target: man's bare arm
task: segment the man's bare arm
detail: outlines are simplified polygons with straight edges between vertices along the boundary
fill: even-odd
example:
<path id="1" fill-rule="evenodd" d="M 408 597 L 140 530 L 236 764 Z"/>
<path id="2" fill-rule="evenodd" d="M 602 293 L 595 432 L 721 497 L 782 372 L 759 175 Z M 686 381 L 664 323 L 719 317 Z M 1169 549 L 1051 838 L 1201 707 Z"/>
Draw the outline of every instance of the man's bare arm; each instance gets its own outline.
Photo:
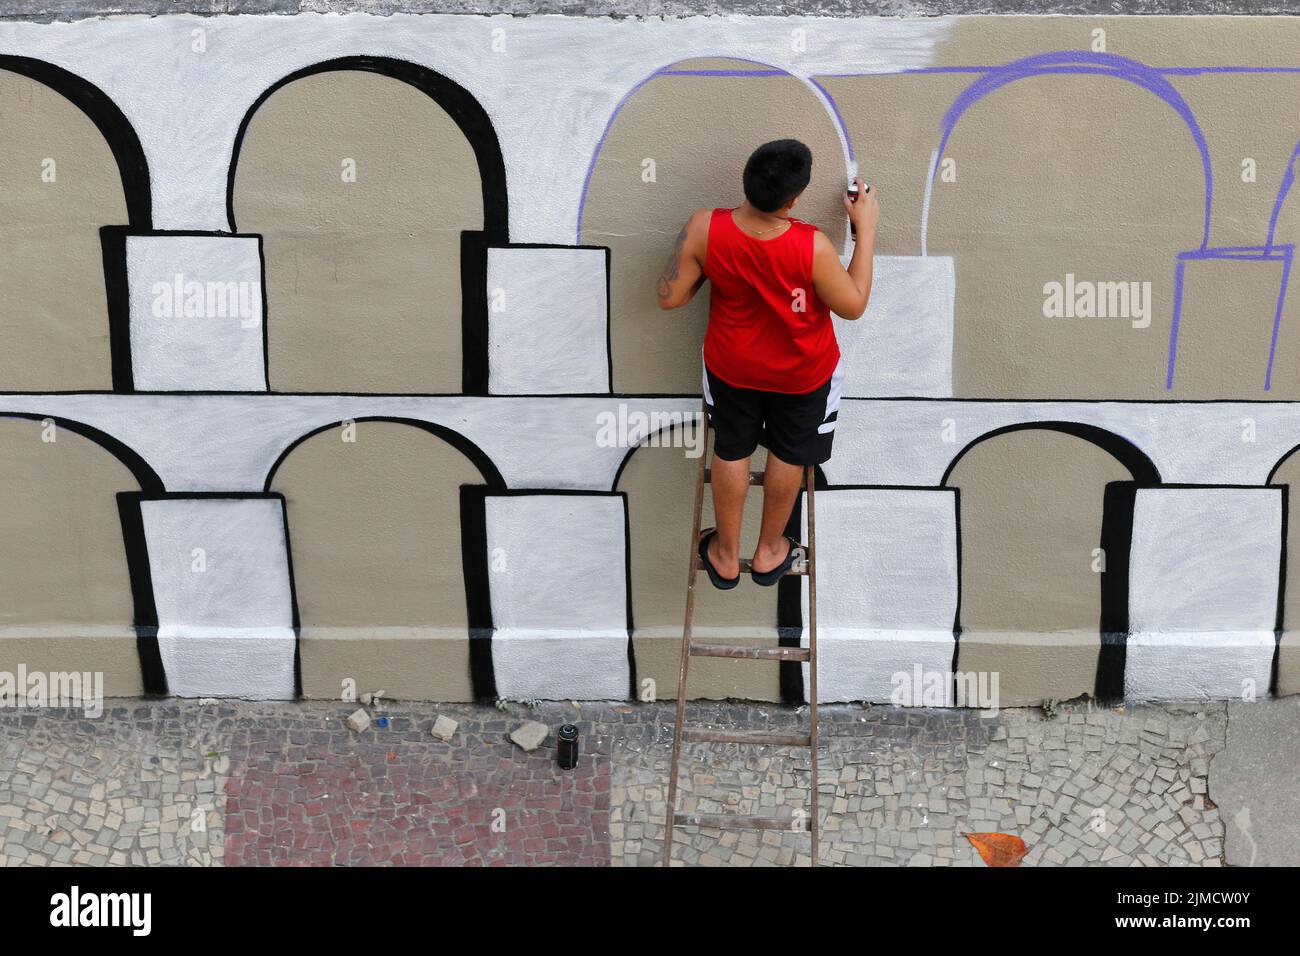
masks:
<path id="1" fill-rule="evenodd" d="M 700 210 L 695 213 L 679 233 L 672 252 L 657 282 L 657 297 L 660 308 L 666 310 L 678 308 L 690 301 L 705 281 L 702 265 L 707 241 L 708 210 Z"/>
<path id="2" fill-rule="evenodd" d="M 822 233 L 817 233 L 814 242 L 813 273 L 814 286 L 819 297 L 836 314 L 847 319 L 857 319 L 865 312 L 872 286 L 875 232 L 879 214 L 874 188 L 868 191 L 858 179 L 859 197 L 857 203 L 844 202 L 858 232 L 854 252 L 847 271 L 843 266 L 830 240 Z"/>

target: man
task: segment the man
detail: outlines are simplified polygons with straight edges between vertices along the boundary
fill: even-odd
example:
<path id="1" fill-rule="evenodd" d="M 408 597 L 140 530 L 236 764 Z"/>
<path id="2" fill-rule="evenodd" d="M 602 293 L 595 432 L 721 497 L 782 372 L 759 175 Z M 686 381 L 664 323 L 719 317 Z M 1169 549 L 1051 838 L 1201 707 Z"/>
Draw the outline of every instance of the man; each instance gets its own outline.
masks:
<path id="1" fill-rule="evenodd" d="M 843 203 L 856 231 L 856 246 L 847 271 L 826 234 L 790 215 L 811 178 L 812 156 L 804 143 L 788 139 L 762 144 L 747 161 L 743 174 L 744 202 L 734 209 L 698 209 L 681 232 L 657 286 L 659 307 L 673 310 L 689 302 L 707 278 L 711 284 L 710 315 L 703 348 L 703 396 L 715 437 L 712 482 L 717 527 L 703 532 L 697 548 L 713 586 L 726 590 L 739 584 L 740 530 L 752 454 L 760 442 L 768 448 L 760 538 L 752 558 L 752 578 L 759 585 L 772 586 L 799 560 L 804 548 L 783 533 L 801 485 L 803 468 L 830 460 L 843 371 L 830 313 L 856 320 L 866 309 L 872 282 L 872 259 L 879 209 L 874 192 L 856 178 L 859 199 Z"/>

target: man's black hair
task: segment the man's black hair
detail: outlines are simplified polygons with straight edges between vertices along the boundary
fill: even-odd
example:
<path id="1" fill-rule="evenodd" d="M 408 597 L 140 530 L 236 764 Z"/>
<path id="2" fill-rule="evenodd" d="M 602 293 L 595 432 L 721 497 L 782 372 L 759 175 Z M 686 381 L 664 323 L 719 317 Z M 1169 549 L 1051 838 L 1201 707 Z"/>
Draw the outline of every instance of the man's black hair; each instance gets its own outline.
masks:
<path id="1" fill-rule="evenodd" d="M 747 161 L 743 176 L 743 186 L 746 199 L 760 211 L 771 213 L 781 208 L 805 190 L 810 180 L 813 157 L 808 147 L 798 140 L 784 139 L 766 143 L 758 147 Z"/>

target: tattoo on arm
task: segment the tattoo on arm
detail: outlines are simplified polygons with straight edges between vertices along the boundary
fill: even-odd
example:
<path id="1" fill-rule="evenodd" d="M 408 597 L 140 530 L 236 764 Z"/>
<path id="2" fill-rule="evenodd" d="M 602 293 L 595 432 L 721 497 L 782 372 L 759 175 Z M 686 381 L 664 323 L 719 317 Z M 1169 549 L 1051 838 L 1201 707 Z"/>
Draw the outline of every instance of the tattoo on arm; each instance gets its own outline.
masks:
<path id="1" fill-rule="evenodd" d="M 659 298 L 668 298 L 671 294 L 671 285 L 679 277 L 680 261 L 687 235 L 686 229 L 682 228 L 677 237 L 674 249 L 659 278 L 657 285 L 657 293 Z"/>

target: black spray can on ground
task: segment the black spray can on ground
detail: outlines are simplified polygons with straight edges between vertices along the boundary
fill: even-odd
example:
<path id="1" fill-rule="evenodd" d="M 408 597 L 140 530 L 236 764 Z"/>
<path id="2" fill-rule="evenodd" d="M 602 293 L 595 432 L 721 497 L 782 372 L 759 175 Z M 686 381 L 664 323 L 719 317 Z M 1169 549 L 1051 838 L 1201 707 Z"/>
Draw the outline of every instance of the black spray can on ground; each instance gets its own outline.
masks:
<path id="1" fill-rule="evenodd" d="M 569 770 L 574 769 L 578 761 L 580 749 L 579 732 L 577 726 L 570 724 L 560 726 L 557 736 L 557 763 L 562 769 Z"/>

